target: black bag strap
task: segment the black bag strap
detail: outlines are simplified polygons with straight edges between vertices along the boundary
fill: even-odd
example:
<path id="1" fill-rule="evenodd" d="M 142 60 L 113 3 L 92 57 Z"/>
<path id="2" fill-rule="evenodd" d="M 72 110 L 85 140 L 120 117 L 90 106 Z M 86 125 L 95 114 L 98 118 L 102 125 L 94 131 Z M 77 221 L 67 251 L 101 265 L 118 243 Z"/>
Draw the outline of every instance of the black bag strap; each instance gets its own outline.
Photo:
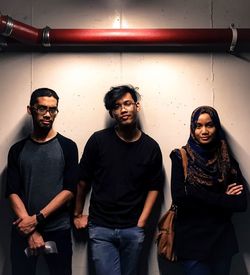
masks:
<path id="1" fill-rule="evenodd" d="M 180 148 L 179 150 L 181 155 L 182 163 L 184 174 L 185 182 L 187 178 L 187 166 L 188 162 L 186 150 L 184 148 Z M 174 211 L 176 214 L 177 210 L 177 205 L 172 202 L 170 207 L 169 211 Z M 164 217 L 163 217 L 161 218 L 166 218 Z M 185 189 L 186 191 L 186 186 Z M 161 222 L 160 223 L 161 225 Z"/>
<path id="2" fill-rule="evenodd" d="M 187 176 L 187 169 L 188 161 L 186 151 L 184 148 L 180 148 L 179 150 L 181 155 L 183 168 L 184 172 L 184 177 L 186 182 Z"/>

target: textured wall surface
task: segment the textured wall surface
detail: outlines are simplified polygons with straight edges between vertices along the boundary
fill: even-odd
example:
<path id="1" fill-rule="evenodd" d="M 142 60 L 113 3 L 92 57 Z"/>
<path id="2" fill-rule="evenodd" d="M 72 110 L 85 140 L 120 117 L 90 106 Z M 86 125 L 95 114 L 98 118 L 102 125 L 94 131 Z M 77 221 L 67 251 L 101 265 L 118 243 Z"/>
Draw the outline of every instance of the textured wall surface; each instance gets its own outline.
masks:
<path id="1" fill-rule="evenodd" d="M 189 121 L 192 110 L 200 105 L 211 105 L 217 109 L 237 159 L 241 166 L 246 181 L 250 182 L 250 155 L 248 151 L 250 124 L 248 120 L 250 116 L 250 95 L 249 91 L 250 83 L 250 53 L 241 53 L 237 56 L 224 52 L 191 52 L 145 51 L 132 52 L 127 50 L 111 52 L 47 52 L 0 52 L 0 90 L 1 100 L 0 117 L 0 188 L 1 202 L 0 213 L 1 217 L 0 238 L 0 275 L 10 275 L 9 252 L 9 233 L 11 226 L 11 211 L 4 195 L 6 176 L 6 162 L 9 146 L 29 133 L 31 126 L 30 119 L 26 113 L 26 108 L 31 92 L 38 87 L 49 87 L 56 90 L 60 96 L 59 111 L 55 126 L 58 131 L 76 141 L 80 155 L 89 136 L 95 131 L 105 127 L 111 121 L 103 105 L 103 96 L 111 86 L 130 83 L 138 88 L 142 96 L 140 120 L 143 130 L 157 140 L 163 152 L 166 173 L 165 200 L 155 211 L 148 229 L 149 239 L 144 252 L 140 275 L 179 274 L 178 266 L 167 264 L 157 259 L 154 238 L 157 216 L 170 205 L 170 165 L 169 154 L 172 149 L 185 144 L 189 134 Z M 1 13 L 27 24 L 40 28 L 47 26 L 54 28 L 227 28 L 233 23 L 240 28 L 250 28 L 249 8 L 250 4 L 248 0 L 231 1 L 233 0 L 174 0 L 140 0 L 136 1 L 126 0 L 55 0 L 51 1 L 21 0 L 1 0 L 0 9 Z M 250 274 L 250 239 L 248 235 L 250 229 L 249 212 L 236 214 L 234 220 L 241 251 L 234 259 L 232 267 L 232 275 L 236 274 L 245 275 Z M 82 241 L 74 240 L 73 275 L 88 275 L 87 250 L 84 235 Z M 41 261 L 39 274 L 47 274 L 45 266 Z"/>

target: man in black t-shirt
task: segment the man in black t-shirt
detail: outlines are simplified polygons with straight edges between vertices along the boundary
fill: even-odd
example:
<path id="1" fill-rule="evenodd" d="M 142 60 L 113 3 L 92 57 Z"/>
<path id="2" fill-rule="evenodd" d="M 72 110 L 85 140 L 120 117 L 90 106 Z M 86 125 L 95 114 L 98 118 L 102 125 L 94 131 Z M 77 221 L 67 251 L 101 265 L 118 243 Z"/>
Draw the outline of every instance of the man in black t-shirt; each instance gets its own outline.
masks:
<path id="1" fill-rule="evenodd" d="M 28 113 L 32 116 L 34 129 L 30 136 L 18 142 L 11 147 L 8 157 L 7 180 L 6 196 L 10 199 L 11 205 L 16 217 L 13 223 L 11 243 L 11 253 L 12 275 L 34 275 L 36 271 L 37 256 L 43 253 L 51 274 L 56 275 L 68 275 L 72 274 L 71 270 L 72 254 L 72 248 L 70 226 L 70 216 L 68 204 L 73 197 L 73 193 L 75 189 L 77 181 L 77 174 L 78 152 L 76 144 L 71 140 L 61 135 L 54 130 L 52 126 L 58 112 L 58 96 L 53 90 L 46 88 L 41 88 L 34 91 L 31 96 L 30 104 L 27 108 Z"/>
<path id="2" fill-rule="evenodd" d="M 77 229 L 89 227 L 89 241 L 91 252 L 91 256 L 95 269 L 96 275 L 137 275 L 139 257 L 144 239 L 144 228 L 163 183 L 162 155 L 158 143 L 140 130 L 137 126 L 137 116 L 141 106 L 138 101 L 139 93 L 131 86 L 118 86 L 111 89 L 104 97 L 105 106 L 112 118 L 116 120 L 116 126 L 96 132 L 90 137 L 85 147 L 80 163 L 80 181 L 78 185 L 74 217 L 74 223 Z M 85 195 L 92 186 L 89 214 L 85 216 L 82 212 L 84 207 Z"/>

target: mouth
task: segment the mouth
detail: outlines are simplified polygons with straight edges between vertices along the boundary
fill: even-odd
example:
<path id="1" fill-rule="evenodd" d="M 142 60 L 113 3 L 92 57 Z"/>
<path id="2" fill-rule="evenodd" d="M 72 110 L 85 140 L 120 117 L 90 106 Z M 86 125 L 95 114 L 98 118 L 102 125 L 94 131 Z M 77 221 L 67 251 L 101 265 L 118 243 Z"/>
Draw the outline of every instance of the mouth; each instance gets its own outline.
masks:
<path id="1" fill-rule="evenodd" d="M 124 115 L 122 116 L 121 117 L 122 120 L 127 120 L 129 117 L 129 115 Z"/>
<path id="2" fill-rule="evenodd" d="M 44 125 L 50 125 L 52 123 L 51 120 L 41 120 L 41 123 Z"/>
<path id="3" fill-rule="evenodd" d="M 200 137 L 201 140 L 206 141 L 210 139 L 210 137 L 208 136 L 204 137 Z"/>

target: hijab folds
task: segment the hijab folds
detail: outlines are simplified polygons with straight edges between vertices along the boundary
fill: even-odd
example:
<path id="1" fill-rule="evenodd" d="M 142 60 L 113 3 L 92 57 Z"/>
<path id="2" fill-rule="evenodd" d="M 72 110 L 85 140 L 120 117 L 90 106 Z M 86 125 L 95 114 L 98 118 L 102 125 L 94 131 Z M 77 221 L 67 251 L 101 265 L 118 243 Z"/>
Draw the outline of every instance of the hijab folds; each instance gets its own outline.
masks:
<path id="1" fill-rule="evenodd" d="M 236 173 L 236 170 L 232 168 L 229 151 L 228 148 L 224 132 L 221 126 L 220 120 L 217 111 L 213 108 L 209 106 L 201 106 L 194 110 L 191 117 L 190 136 L 186 145 L 183 149 L 186 149 L 188 160 L 188 182 L 190 183 L 203 185 L 210 186 L 217 184 L 221 184 L 228 185 L 228 180 L 232 175 Z M 211 143 L 207 144 L 200 144 L 196 139 L 194 134 L 199 116 L 204 113 L 209 114 L 211 118 L 216 129 L 215 136 Z"/>

